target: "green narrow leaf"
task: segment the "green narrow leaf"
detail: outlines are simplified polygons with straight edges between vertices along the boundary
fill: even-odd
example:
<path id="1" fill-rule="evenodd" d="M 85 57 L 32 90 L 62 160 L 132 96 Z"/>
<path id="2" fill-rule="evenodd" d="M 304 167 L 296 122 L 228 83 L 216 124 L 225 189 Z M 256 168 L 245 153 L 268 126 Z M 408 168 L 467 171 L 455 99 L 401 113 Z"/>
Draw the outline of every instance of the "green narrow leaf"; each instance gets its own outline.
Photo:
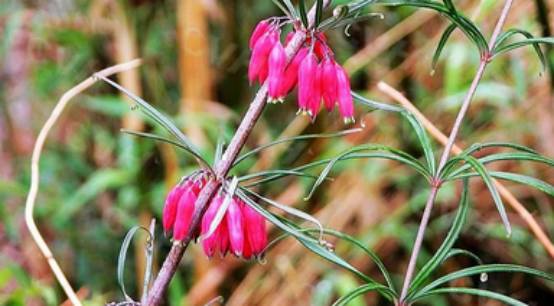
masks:
<path id="1" fill-rule="evenodd" d="M 347 294 L 343 296 L 339 299 L 333 303 L 333 306 L 341 306 L 348 305 L 348 303 L 357 297 L 368 292 L 380 289 L 382 289 L 387 288 L 379 284 L 366 284 L 359 287 Z"/>
<path id="2" fill-rule="evenodd" d="M 517 160 L 539 162 L 554 167 L 554 160 L 547 157 L 532 153 L 515 152 L 513 153 L 501 153 L 491 154 L 484 157 L 478 159 L 479 163 L 486 164 L 499 161 L 513 161 Z M 471 165 L 466 164 L 461 166 L 457 169 L 451 172 L 447 179 L 451 176 L 456 176 L 470 169 Z M 465 155 L 459 158 L 465 161 Z"/>
<path id="3" fill-rule="evenodd" d="M 391 277 L 383 262 L 381 260 L 376 253 L 375 253 L 368 248 L 361 242 L 355 238 L 344 233 L 335 230 L 329 229 L 324 229 L 323 232 L 325 235 L 329 235 L 340 239 L 350 243 L 359 248 L 371 258 L 381 272 L 391 292 L 396 296 L 396 291 Z M 274 245 L 278 242 L 284 239 L 289 235 L 283 234 L 270 242 L 270 245 Z M 300 229 L 299 232 L 318 232 L 318 229 Z M 270 246 L 267 247 L 270 248 Z"/>
<path id="4" fill-rule="evenodd" d="M 367 21 L 376 17 L 381 18 L 379 19 L 384 19 L 384 15 L 381 13 L 366 13 L 368 14 L 355 16 L 335 20 L 332 22 L 327 24 L 323 24 L 323 22 L 320 28 L 322 31 L 339 28 L 343 26 L 348 26 L 358 22 Z"/>
<path id="5" fill-rule="evenodd" d="M 452 1 L 450 0 L 443 0 L 444 3 L 447 9 L 450 10 L 450 11 L 455 13 L 457 11 Z"/>
<path id="6" fill-rule="evenodd" d="M 371 100 L 353 91 L 351 93 L 355 101 L 356 101 L 363 105 L 370 107 L 370 108 L 380 110 L 394 112 L 403 112 L 404 108 L 393 105 L 391 105 L 384 103 Z"/>
<path id="7" fill-rule="evenodd" d="M 351 92 L 354 99 L 360 103 L 364 105 L 372 108 L 386 111 L 397 112 L 406 118 L 416 133 L 424 152 L 428 167 L 428 171 L 432 176 L 436 173 L 435 159 L 430 140 L 425 129 L 416 117 L 410 112 L 404 108 L 370 100 L 354 92 Z"/>
<path id="8" fill-rule="evenodd" d="M 305 200 L 309 199 L 315 191 L 323 182 L 337 162 L 355 158 L 372 158 L 376 157 L 385 158 L 398 161 L 412 167 L 419 172 L 430 181 L 432 176 L 426 168 L 417 160 L 410 155 L 402 151 L 383 145 L 370 144 L 368 145 L 359 146 L 345 151 L 331 160 L 321 172 L 319 177 L 312 187 L 309 193 L 305 198 Z M 352 154 L 360 151 L 385 151 L 391 154 L 376 153 L 372 154 Z"/>
<path id="9" fill-rule="evenodd" d="M 348 4 L 349 5 L 345 6 L 348 10 L 348 12 L 352 12 L 353 13 L 377 1 L 375 0 L 360 0 L 360 1 L 348 3 Z"/>
<path id="10" fill-rule="evenodd" d="M 465 156 L 464 160 L 468 162 L 471 166 L 481 177 L 490 192 L 498 211 L 509 237 L 511 234 L 511 226 L 503 203 L 494 184 L 493 180 L 487 170 L 481 162 L 475 158 L 471 156 Z"/>
<path id="11" fill-rule="evenodd" d="M 147 228 L 140 226 L 133 226 L 127 233 L 122 243 L 118 257 L 117 270 L 117 277 L 118 283 L 126 300 L 129 301 L 134 301 L 127 293 L 125 288 L 124 279 L 124 271 L 125 267 L 126 255 L 132 239 L 137 231 L 142 229 L 149 235 L 149 239 L 152 239 L 150 232 Z"/>
<path id="12" fill-rule="evenodd" d="M 323 13 L 323 0 L 316 0 L 316 9 L 315 22 L 314 27 L 317 28 L 321 22 L 322 17 Z"/>
<path id="13" fill-rule="evenodd" d="M 434 255 L 426 263 L 416 275 L 410 285 L 408 297 L 412 296 L 428 278 L 446 259 L 459 236 L 466 220 L 469 209 L 469 199 L 468 192 L 469 194 L 468 181 L 464 180 L 462 195 L 460 200 L 458 209 L 452 225 L 444 241 Z"/>
<path id="14" fill-rule="evenodd" d="M 483 263 L 481 259 L 475 254 L 474 253 L 467 250 L 462 249 L 452 248 L 448 253 L 444 259 L 443 262 L 452 257 L 460 255 L 464 255 L 473 259 L 480 265 L 484 264 Z"/>
<path id="15" fill-rule="evenodd" d="M 516 46 L 512 49 L 508 49 L 504 50 L 505 47 L 509 48 L 510 45 L 507 45 L 503 48 L 502 45 L 506 40 L 515 35 L 518 34 L 522 35 L 528 39 L 526 40 L 535 40 L 534 36 L 529 32 L 524 30 L 518 29 L 510 29 L 500 35 L 494 47 L 493 52 L 493 58 L 498 55 L 523 46 L 532 45 L 534 50 L 538 57 L 542 65 L 543 69 L 547 66 L 547 59 L 540 46 L 540 42 L 554 44 L 554 39 L 550 38 L 544 38 L 548 40 L 539 42 L 540 41 L 534 42 L 532 41 L 526 44 L 522 45 L 514 45 L 518 43 L 511 44 Z"/>
<path id="16" fill-rule="evenodd" d="M 300 171 L 290 170 L 265 170 L 267 171 L 262 171 L 249 174 L 239 177 L 239 182 L 241 182 L 251 180 L 256 178 L 269 176 L 280 175 L 280 178 L 288 176 L 295 176 L 309 178 L 313 179 L 317 179 L 319 176 L 308 174 Z"/>
<path id="17" fill-rule="evenodd" d="M 282 204 L 261 195 L 253 191 L 249 190 L 245 188 L 240 189 L 246 192 L 271 205 L 287 213 L 309 222 L 310 222 L 317 226 L 319 233 L 319 241 L 321 241 L 323 237 L 324 228 L 320 221 L 315 218 L 309 214 L 290 206 Z"/>
<path id="18" fill-rule="evenodd" d="M 434 176 L 436 172 L 435 159 L 431 144 L 431 142 L 425 129 L 423 126 L 411 112 L 406 110 L 401 113 L 409 122 L 416 133 L 421 146 L 422 146 L 427 163 L 429 173 Z"/>
<path id="19" fill-rule="evenodd" d="M 293 18 L 298 18 L 298 15 L 294 6 L 290 0 L 281 0 L 285 5 Z"/>
<path id="20" fill-rule="evenodd" d="M 309 26 L 307 13 L 305 4 L 305 0 L 300 0 L 299 3 L 299 11 L 300 17 L 305 29 L 308 29 Z"/>
<path id="21" fill-rule="evenodd" d="M 294 9 L 292 13 L 290 10 L 290 8 L 287 8 L 283 1 L 279 0 L 272 0 L 273 3 L 286 15 L 292 17 L 294 12 Z"/>
<path id="22" fill-rule="evenodd" d="M 198 155 L 200 155 L 198 150 L 188 139 L 171 121 L 168 117 L 164 115 L 152 106 L 147 102 L 133 93 L 124 88 L 120 85 L 113 81 L 108 78 L 98 74 L 95 74 L 95 76 L 103 80 L 126 95 L 138 104 L 143 112 L 154 120 L 163 127 L 174 136 L 187 147 Z"/>
<path id="23" fill-rule="evenodd" d="M 538 179 L 524 175 L 514 173 L 495 171 L 491 171 L 490 175 L 495 178 L 506 180 L 531 186 L 549 195 L 554 196 L 554 186 L 548 183 Z M 452 178 L 452 179 L 465 178 L 472 177 L 480 175 L 476 173 L 465 173 Z"/>
<path id="24" fill-rule="evenodd" d="M 131 135 L 145 138 L 156 141 L 167 143 L 173 145 L 182 149 L 190 154 L 194 156 L 201 166 L 213 173 L 214 171 L 210 164 L 199 154 L 196 151 L 185 145 L 176 141 L 154 134 L 143 132 L 134 131 L 125 129 L 121 129 L 121 132 Z"/>
<path id="25" fill-rule="evenodd" d="M 457 28 L 456 24 L 450 24 L 445 30 L 442 35 L 440 39 L 432 59 L 432 70 L 434 71 L 436 67 L 437 63 L 444 48 L 453 31 Z"/>
<path id="26" fill-rule="evenodd" d="M 431 291 L 420 297 L 426 297 L 435 295 L 448 293 L 449 294 L 455 293 L 456 294 L 466 294 L 480 296 L 500 301 L 508 305 L 519 306 L 526 306 L 528 305 L 505 295 L 490 291 L 487 290 L 472 288 L 456 287 L 454 288 L 442 288 Z"/>
<path id="27" fill-rule="evenodd" d="M 488 45 L 487 41 L 477 26 L 469 19 L 457 11 L 453 6 L 449 9 L 444 5 L 436 1 L 424 0 L 381 0 L 376 3 L 391 6 L 408 6 L 435 10 L 443 16 L 447 17 L 450 21 L 458 26 L 471 41 L 473 41 L 479 50 L 480 54 L 483 54 L 488 51 Z"/>
<path id="28" fill-rule="evenodd" d="M 509 148 L 520 151 L 533 154 L 538 154 L 538 152 L 528 147 L 513 143 L 503 142 L 490 142 L 486 143 L 479 143 L 473 144 L 458 155 L 462 156 L 465 155 L 470 155 L 478 151 L 488 148 L 492 147 L 497 148 Z"/>
<path id="29" fill-rule="evenodd" d="M 353 273 L 369 284 L 379 284 L 379 283 L 358 270 L 332 251 L 322 246 L 319 241 L 303 233 L 292 225 L 264 209 L 257 203 L 248 197 L 242 188 L 237 190 L 236 195 L 270 222 L 285 232 L 294 237 L 309 250 L 323 258 Z M 384 290 L 389 288 L 384 287 Z"/>
<path id="30" fill-rule="evenodd" d="M 442 285 L 457 279 L 469 276 L 500 272 L 509 273 L 517 272 L 518 273 L 524 273 L 536 277 L 542 278 L 550 281 L 554 281 L 554 275 L 535 269 L 519 265 L 505 264 L 492 264 L 488 265 L 482 265 L 471 267 L 456 271 L 441 277 L 432 282 L 420 290 L 411 301 L 414 301 L 425 295 L 430 291 Z"/>
<path id="31" fill-rule="evenodd" d="M 312 134 L 296 136 L 292 137 L 288 137 L 276 140 L 266 144 L 258 147 L 244 154 L 237 158 L 233 164 L 233 168 L 235 166 L 244 160 L 259 152 L 263 150 L 282 143 L 291 142 L 299 140 L 322 139 L 327 138 L 331 138 L 343 136 L 358 132 L 363 131 L 363 128 L 355 128 L 346 130 L 334 133 L 320 134 Z"/>

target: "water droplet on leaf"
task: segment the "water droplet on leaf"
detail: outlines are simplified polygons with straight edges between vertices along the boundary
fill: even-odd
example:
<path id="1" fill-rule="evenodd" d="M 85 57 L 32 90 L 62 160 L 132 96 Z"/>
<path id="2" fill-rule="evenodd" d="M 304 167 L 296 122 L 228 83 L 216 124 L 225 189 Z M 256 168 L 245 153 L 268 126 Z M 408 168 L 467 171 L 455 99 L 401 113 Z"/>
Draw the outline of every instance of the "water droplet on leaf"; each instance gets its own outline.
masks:
<path id="1" fill-rule="evenodd" d="M 480 276 L 480 281 L 483 282 L 483 283 L 488 281 L 488 274 L 486 273 L 481 273 Z"/>

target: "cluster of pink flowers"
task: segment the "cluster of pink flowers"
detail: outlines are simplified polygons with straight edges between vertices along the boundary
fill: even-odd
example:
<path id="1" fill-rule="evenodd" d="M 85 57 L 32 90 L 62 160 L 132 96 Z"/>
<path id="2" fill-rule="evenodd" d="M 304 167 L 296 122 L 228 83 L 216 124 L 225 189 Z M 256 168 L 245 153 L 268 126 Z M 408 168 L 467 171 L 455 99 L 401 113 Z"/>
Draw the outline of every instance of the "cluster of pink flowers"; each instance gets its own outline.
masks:
<path id="1" fill-rule="evenodd" d="M 266 226 L 264 217 L 237 197 L 232 197 L 224 215 L 214 231 L 210 235 L 209 231 L 212 223 L 224 201 L 225 195 L 220 191 L 212 200 L 202 218 L 200 233 L 195 233 L 195 238 L 201 233 L 203 250 L 208 257 L 212 257 L 218 251 L 222 257 L 226 255 L 229 250 L 233 255 L 247 259 L 257 258 L 261 255 L 268 243 Z M 202 178 L 187 178 L 171 190 L 166 199 L 163 211 L 163 225 L 165 233 L 173 232 L 173 238 L 177 241 L 184 239 L 190 228 L 197 198 L 206 181 Z"/>
<path id="2" fill-rule="evenodd" d="M 248 69 L 248 77 L 251 84 L 256 80 L 262 85 L 267 79 L 268 85 L 268 103 L 284 102 L 285 97 L 298 85 L 298 101 L 299 113 L 308 114 L 313 120 L 320 111 L 322 102 L 327 110 L 332 111 L 336 104 L 346 124 L 354 121 L 354 109 L 349 78 L 345 70 L 335 61 L 333 52 L 327 43 L 327 39 L 323 33 L 306 33 L 307 38 L 299 50 L 294 56 L 288 65 L 285 49 L 280 39 L 281 33 L 280 23 L 274 18 L 263 20 L 256 26 L 251 36 L 249 44 L 252 53 Z M 286 35 L 285 46 L 289 43 L 295 32 L 291 32 Z"/>

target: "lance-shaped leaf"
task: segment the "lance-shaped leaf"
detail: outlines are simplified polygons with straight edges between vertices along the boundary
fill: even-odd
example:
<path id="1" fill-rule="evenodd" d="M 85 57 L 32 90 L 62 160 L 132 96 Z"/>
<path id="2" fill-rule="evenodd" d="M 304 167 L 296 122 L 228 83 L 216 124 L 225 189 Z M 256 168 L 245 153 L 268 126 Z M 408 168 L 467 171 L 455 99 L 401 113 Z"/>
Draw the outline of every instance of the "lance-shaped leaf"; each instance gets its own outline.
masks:
<path id="1" fill-rule="evenodd" d="M 134 236 L 139 230 L 143 230 L 149 235 L 148 241 L 145 252 L 147 256 L 146 259 L 147 271 L 152 264 L 152 251 L 147 250 L 152 248 L 152 245 L 151 245 L 153 237 L 150 231 L 146 227 L 140 226 L 133 226 L 127 233 L 122 243 L 118 257 L 117 268 L 117 277 L 118 283 L 123 294 L 126 300 L 133 303 L 133 299 L 127 294 L 125 287 L 124 276 L 126 256 L 131 242 Z M 145 283 L 147 282 L 150 276 L 146 275 Z"/>
<path id="2" fill-rule="evenodd" d="M 176 137 L 178 141 L 189 148 L 194 151 L 199 155 L 199 151 L 181 131 L 173 124 L 169 118 L 153 107 L 147 102 L 133 93 L 124 88 L 120 85 L 106 77 L 99 74 L 95 74 L 95 76 L 103 80 L 126 95 L 138 104 L 143 112 L 154 120 L 163 127 L 170 133 Z"/>
<path id="3" fill-rule="evenodd" d="M 201 165 L 212 173 L 214 173 L 214 171 L 210 164 L 199 154 L 194 150 L 187 146 L 182 143 L 157 135 L 149 133 L 129 130 L 125 129 L 121 129 L 121 132 L 131 135 L 145 138 L 156 141 L 167 143 L 173 145 L 182 149 L 195 157 L 195 158 Z"/>
<path id="4" fill-rule="evenodd" d="M 478 159 L 479 163 L 486 164 L 499 161 L 517 161 L 515 160 L 524 161 L 529 161 L 541 163 L 554 167 L 554 160 L 544 156 L 533 153 L 519 152 L 512 153 L 503 153 L 491 154 L 484 157 Z M 456 176 L 470 169 L 472 166 L 468 164 L 464 164 L 457 169 L 451 172 L 447 178 Z M 461 156 L 460 158 L 465 160 L 465 156 Z"/>
<path id="5" fill-rule="evenodd" d="M 436 1 L 426 0 L 380 0 L 375 3 L 390 6 L 407 6 L 430 9 L 435 11 L 446 17 L 454 24 L 463 31 L 465 35 L 476 45 L 480 52 L 480 54 L 485 54 L 488 50 L 488 44 L 485 38 L 477 26 L 469 19 L 457 11 L 451 2 L 447 3 L 449 5 L 442 4 Z"/>
<path id="6" fill-rule="evenodd" d="M 305 29 L 307 29 L 309 25 L 306 7 L 305 0 L 300 0 L 299 3 L 299 12 L 300 18 L 302 22 Z"/>
<path id="7" fill-rule="evenodd" d="M 445 239 L 439 248 L 432 257 L 426 263 L 416 275 L 411 283 L 408 296 L 412 296 L 438 267 L 448 258 L 454 244 L 458 238 L 467 218 L 469 207 L 469 198 L 468 193 L 469 191 L 467 178 L 465 181 L 464 179 L 463 189 L 458 209 L 452 225 Z"/>
<path id="8" fill-rule="evenodd" d="M 497 56 L 515 49 L 525 46 L 531 45 L 536 53 L 542 65 L 543 69 L 545 68 L 547 63 L 547 59 L 540 46 L 541 43 L 545 43 L 554 44 L 554 38 L 550 37 L 542 38 L 536 38 L 529 32 L 524 30 L 518 29 L 510 29 L 500 35 L 494 47 L 493 52 L 493 58 Z M 516 42 L 511 44 L 507 44 L 503 45 L 506 40 L 513 36 L 518 34 L 523 35 L 526 39 L 522 41 Z"/>
<path id="9" fill-rule="evenodd" d="M 481 265 L 463 269 L 446 275 L 439 278 L 422 288 L 418 293 L 414 295 L 412 301 L 414 301 L 424 296 L 432 290 L 436 290 L 437 287 L 457 279 L 474 275 L 481 275 L 500 272 L 507 273 L 524 273 L 536 277 L 542 278 L 550 281 L 554 281 L 554 275 L 535 269 L 519 265 L 505 264 L 492 264 L 488 265 Z"/>
<path id="10" fill-rule="evenodd" d="M 296 227 L 278 216 L 276 216 L 264 209 L 257 203 L 248 197 L 243 190 L 238 189 L 236 193 L 238 197 L 242 199 L 247 204 L 263 216 L 270 222 L 285 232 L 294 237 L 309 250 L 327 260 L 353 273 L 369 284 L 380 284 L 351 265 L 328 248 L 321 245 L 320 241 L 302 232 Z M 386 289 L 390 292 L 390 289 L 383 286 Z"/>
<path id="11" fill-rule="evenodd" d="M 323 0 L 316 0 L 316 7 L 315 24 L 314 23 L 315 28 L 317 28 L 321 22 L 322 17 L 323 13 Z"/>
<path id="12" fill-rule="evenodd" d="M 294 6 L 290 0 L 272 0 L 273 3 L 277 6 L 288 16 L 292 18 L 296 18 L 298 17 L 295 10 Z"/>
<path id="13" fill-rule="evenodd" d="M 387 283 L 389 289 L 396 295 L 396 291 L 390 274 L 386 268 L 384 264 L 375 252 L 371 251 L 364 243 L 353 237 L 344 233 L 335 230 L 327 229 L 323 229 L 323 233 L 340 239 L 344 241 L 352 244 L 360 249 L 369 256 L 379 269 Z M 288 235 L 284 234 L 274 239 L 268 246 L 268 248 L 287 237 Z M 301 232 L 314 232 L 319 231 L 318 229 L 300 229 Z"/>
<path id="14" fill-rule="evenodd" d="M 515 299 L 502 294 L 487 290 L 482 289 L 459 287 L 455 287 L 451 288 L 443 288 L 432 290 L 428 292 L 420 298 L 443 294 L 465 294 L 479 296 L 499 301 L 505 303 L 506 305 L 519 306 L 527 306 L 527 304 L 521 302 Z"/>
<path id="15" fill-rule="evenodd" d="M 376 109 L 400 113 L 410 124 L 414 130 L 424 153 L 426 159 L 428 172 L 433 176 L 435 174 L 436 170 L 434 153 L 432 148 L 430 139 L 425 129 L 419 120 L 409 111 L 406 108 L 386 104 L 381 102 L 374 101 L 366 98 L 354 92 L 352 92 L 353 97 L 355 100 L 363 105 Z"/>
<path id="16" fill-rule="evenodd" d="M 483 181 L 489 190 L 493 199 L 502 221 L 509 237 L 511 234 L 511 227 L 504 205 L 500 196 L 497 190 L 492 178 L 487 170 L 481 162 L 475 158 L 471 156 L 465 156 L 464 160 L 468 162 L 471 166 L 481 177 Z"/>
<path id="17" fill-rule="evenodd" d="M 244 154 L 237 158 L 233 165 L 235 166 L 244 160 L 260 152 L 261 151 L 274 146 L 280 144 L 288 142 L 293 142 L 298 140 L 302 140 L 321 139 L 338 137 L 343 136 L 362 131 L 362 128 L 355 128 L 333 133 L 326 133 L 314 134 L 302 135 L 291 137 L 287 137 L 273 141 L 269 143 L 260 146 Z"/>
<path id="18" fill-rule="evenodd" d="M 343 296 L 336 301 L 331 305 L 336 306 L 342 306 L 346 305 L 354 299 L 364 294 L 369 292 L 386 288 L 382 285 L 376 284 L 365 284 L 360 286 L 354 290 Z"/>
<path id="19" fill-rule="evenodd" d="M 384 158 L 398 161 L 407 165 L 413 168 L 420 173 L 430 181 L 432 176 L 430 172 L 416 159 L 407 153 L 387 146 L 376 144 L 369 144 L 352 148 L 342 153 L 331 160 L 322 171 L 317 181 L 315 182 L 305 200 L 309 199 L 329 174 L 335 164 L 342 160 L 365 158 Z M 361 154 L 355 154 L 361 151 L 384 151 L 382 152 L 369 153 Z"/>
<path id="20" fill-rule="evenodd" d="M 456 24 L 450 24 L 445 30 L 442 34 L 432 59 L 432 67 L 433 71 L 435 70 L 438 60 L 448 40 L 453 32 L 457 27 Z"/>
<path id="21" fill-rule="evenodd" d="M 505 180 L 523 184 L 530 186 L 554 197 L 554 186 L 548 183 L 538 179 L 524 175 L 509 172 L 491 171 L 490 174 L 492 177 Z M 473 172 L 459 175 L 455 177 L 451 178 L 451 180 L 462 178 L 466 178 L 470 177 L 479 176 L 479 174 Z"/>

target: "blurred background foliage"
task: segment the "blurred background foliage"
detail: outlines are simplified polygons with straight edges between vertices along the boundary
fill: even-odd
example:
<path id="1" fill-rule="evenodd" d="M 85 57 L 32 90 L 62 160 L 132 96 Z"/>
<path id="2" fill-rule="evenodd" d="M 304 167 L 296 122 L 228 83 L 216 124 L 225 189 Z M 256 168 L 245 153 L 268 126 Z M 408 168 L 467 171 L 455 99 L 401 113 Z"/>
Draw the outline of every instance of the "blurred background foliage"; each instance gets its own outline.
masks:
<path id="1" fill-rule="evenodd" d="M 67 90 L 100 68 L 138 57 L 145 59 L 142 68 L 115 76 L 118 82 L 173 117 L 207 156 L 213 156 L 218 138 L 228 141 L 257 88 L 249 87 L 245 72 L 249 54 L 247 39 L 257 20 L 280 13 L 270 0 L 50 0 L 3 0 L 0 7 L 0 305 L 58 305 L 66 300 L 23 223 L 24 200 L 29 181 L 30 154 L 36 135 L 59 97 Z M 130 107 L 130 102 L 105 84 L 98 84 L 76 99 L 49 137 L 41 164 L 42 175 L 36 213 L 39 226 L 68 276 L 89 306 L 123 299 L 116 280 L 117 254 L 127 230 L 137 224 L 147 225 L 152 217 L 159 220 L 166 191 L 182 177 L 195 169 L 194 161 L 174 148 L 120 133 L 121 128 L 150 131 L 159 129 Z M 453 34 L 433 75 L 430 70 L 433 51 L 447 23 L 434 12 L 404 8 L 391 9 L 375 6 L 370 9 L 386 15 L 351 26 L 348 37 L 341 29 L 328 33 L 330 44 L 351 75 L 354 89 L 380 101 L 394 103 L 374 86 L 380 79 L 403 91 L 443 132 L 448 132 L 478 64 L 478 52 L 458 31 Z M 401 281 L 427 192 L 427 185 L 413 171 L 386 160 L 359 160 L 340 163 L 332 173 L 335 180 L 324 185 L 308 203 L 302 200 L 311 184 L 305 179 L 283 179 L 260 189 L 265 195 L 313 214 L 326 226 L 355 236 L 377 252 Z M 318 258 L 289 237 L 270 250 L 263 264 L 228 258 L 207 260 L 196 245 L 190 249 L 168 291 L 168 305 L 202 305 L 221 294 L 227 305 L 327 305 L 341 295 L 360 285 L 358 279 Z M 527 145 L 545 155 L 554 157 L 554 53 L 546 49 L 549 63 L 545 71 L 529 47 L 501 57 L 489 67 L 459 137 L 461 145 L 487 141 L 507 141 Z M 457 245 L 478 254 L 485 263 L 518 263 L 554 273 L 553 261 L 514 211 L 509 212 L 515 233 L 507 240 L 488 190 L 477 179 L 472 185 L 472 213 Z M 409 125 L 396 115 L 358 108 L 357 118 L 364 131 L 338 139 L 324 139 L 281 145 L 241 164 L 235 173 L 290 167 L 337 154 L 355 144 L 382 143 L 422 156 Z M 293 96 L 284 105 L 269 105 L 246 146 L 252 147 L 283 136 L 343 130 L 339 114 L 321 114 L 313 124 L 297 115 Z M 508 294 L 533 305 L 550 305 L 554 299 L 553 286 L 523 275 L 490 275 L 487 282 L 466 278 L 459 282 Z M 516 1 L 507 24 L 527 30 L 538 36 L 550 36 L 554 21 L 554 2 L 546 0 Z M 451 224 L 461 187 L 455 183 L 443 188 L 426 238 L 422 263 L 439 244 Z M 525 204 L 551 237 L 554 233 L 553 199 L 526 186 L 507 184 L 512 192 Z M 456 1 L 462 11 L 491 33 L 501 0 Z M 144 269 L 144 237 L 138 238 L 129 254 L 126 273 L 127 291 L 138 297 Z M 554 171 L 536 163 L 497 163 L 493 169 L 530 175 L 554 184 Z M 335 251 L 371 276 L 378 277 L 378 271 L 364 254 L 339 243 Z M 476 297 L 452 296 L 426 301 L 429 305 L 499 305 Z M 171 244 L 158 230 L 155 269 Z M 468 257 L 449 260 L 442 270 L 447 271 L 474 264 Z M 381 305 L 386 302 L 371 294 L 353 301 L 350 305 Z"/>

